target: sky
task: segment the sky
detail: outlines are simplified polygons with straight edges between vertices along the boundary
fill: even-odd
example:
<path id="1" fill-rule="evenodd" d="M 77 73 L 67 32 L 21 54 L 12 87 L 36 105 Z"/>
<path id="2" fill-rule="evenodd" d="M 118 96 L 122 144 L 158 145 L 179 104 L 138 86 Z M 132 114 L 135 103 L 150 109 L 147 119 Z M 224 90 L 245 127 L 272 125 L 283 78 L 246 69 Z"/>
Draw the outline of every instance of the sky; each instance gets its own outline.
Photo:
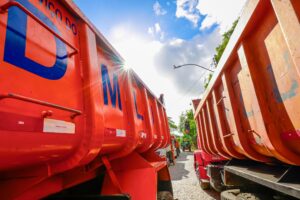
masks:
<path id="1" fill-rule="evenodd" d="M 189 63 L 193 63 L 210 68 L 212 67 L 212 58 L 215 53 L 215 49 L 222 40 L 222 34 L 231 27 L 232 23 L 237 19 L 241 12 L 246 0 L 73 0 L 84 13 L 100 31 L 120 54 L 124 59 L 127 65 L 135 71 L 151 90 L 157 96 L 164 93 L 167 115 L 172 118 L 178 124 L 180 114 L 186 110 L 192 108 L 191 103 L 192 99 L 200 98 L 204 91 L 204 84 L 209 72 L 197 67 L 191 66 L 184 67 L 174 70 L 172 65 L 179 65 Z"/>

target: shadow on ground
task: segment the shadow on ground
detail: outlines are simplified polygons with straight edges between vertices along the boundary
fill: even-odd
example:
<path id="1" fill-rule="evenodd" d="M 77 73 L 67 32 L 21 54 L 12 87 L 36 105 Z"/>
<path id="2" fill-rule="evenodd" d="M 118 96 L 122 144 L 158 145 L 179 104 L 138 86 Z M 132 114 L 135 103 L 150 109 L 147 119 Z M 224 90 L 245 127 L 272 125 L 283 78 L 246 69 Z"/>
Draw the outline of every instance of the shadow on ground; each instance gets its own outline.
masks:
<path id="1" fill-rule="evenodd" d="M 199 184 L 199 182 L 194 170 L 194 165 L 193 152 L 181 152 L 179 157 L 176 160 L 175 165 L 170 166 L 169 169 L 171 175 L 174 193 L 176 198 L 179 200 L 196 200 L 200 199 L 207 200 L 220 200 L 220 194 L 212 189 L 206 190 L 202 190 Z"/>
<path id="2" fill-rule="evenodd" d="M 179 156 L 176 160 L 176 162 L 181 162 L 189 160 L 187 158 L 187 156 L 193 156 L 194 153 L 192 152 L 182 152 L 182 150 Z"/>
<path id="3" fill-rule="evenodd" d="M 184 161 L 188 161 L 187 156 L 193 155 L 193 152 L 181 152 L 178 158 L 176 159 L 175 166 L 170 166 L 169 168 L 172 179 L 173 180 L 182 180 L 184 178 L 188 178 L 188 174 L 190 173 L 186 168 L 186 162 Z"/>
<path id="4" fill-rule="evenodd" d="M 169 171 L 170 169 L 171 176 L 173 181 L 182 180 L 184 178 L 188 178 L 188 174 L 190 173 L 189 171 L 185 169 L 185 164 L 183 163 L 176 163 L 176 169 L 174 166 L 170 166 Z M 181 172 L 179 173 L 175 173 L 172 171 Z"/>
<path id="5" fill-rule="evenodd" d="M 220 193 L 217 192 L 212 189 L 207 189 L 209 190 L 203 190 L 205 193 L 216 200 L 220 200 Z"/>

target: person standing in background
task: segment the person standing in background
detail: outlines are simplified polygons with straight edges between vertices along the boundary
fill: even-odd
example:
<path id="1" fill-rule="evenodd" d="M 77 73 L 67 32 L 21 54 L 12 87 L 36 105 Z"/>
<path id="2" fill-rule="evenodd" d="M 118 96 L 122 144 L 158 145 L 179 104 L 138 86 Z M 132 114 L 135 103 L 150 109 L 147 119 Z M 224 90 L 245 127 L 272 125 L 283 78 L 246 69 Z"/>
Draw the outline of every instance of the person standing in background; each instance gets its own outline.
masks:
<path id="1" fill-rule="evenodd" d="M 176 158 L 179 157 L 180 153 L 180 145 L 177 139 L 175 139 L 175 143 L 176 153 Z"/>

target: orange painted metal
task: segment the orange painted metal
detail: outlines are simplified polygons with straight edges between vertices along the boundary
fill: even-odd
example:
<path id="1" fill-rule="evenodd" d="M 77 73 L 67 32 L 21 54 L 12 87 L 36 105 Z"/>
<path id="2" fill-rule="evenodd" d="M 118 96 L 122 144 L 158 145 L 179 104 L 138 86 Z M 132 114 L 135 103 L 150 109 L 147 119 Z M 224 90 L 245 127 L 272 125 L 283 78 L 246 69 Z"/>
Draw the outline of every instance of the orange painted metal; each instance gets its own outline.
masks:
<path id="1" fill-rule="evenodd" d="M 209 147 L 213 155 L 218 153 L 217 149 L 215 145 L 215 143 L 213 139 L 213 135 L 211 135 L 215 133 L 211 132 L 210 121 L 210 117 L 208 111 L 208 104 L 206 104 L 206 106 L 204 106 L 203 112 L 204 126 L 207 139 Z"/>
<path id="2" fill-rule="evenodd" d="M 207 134 L 205 121 L 204 116 L 204 110 L 202 110 L 199 117 L 200 117 L 201 123 L 202 135 L 204 142 L 203 141 L 204 147 L 208 153 L 213 154 L 214 152 L 213 153 L 212 149 L 209 144 L 208 136 Z"/>
<path id="3" fill-rule="evenodd" d="M 219 133 L 216 127 L 216 120 L 214 112 L 212 106 L 213 102 L 213 98 L 206 102 L 208 103 L 206 104 L 208 111 L 208 119 L 210 126 L 210 133 L 211 133 L 213 138 L 212 138 L 215 149 L 217 152 L 217 154 L 219 154 L 224 158 L 230 158 L 230 157 L 222 147 L 221 138 L 219 135 Z"/>
<path id="4" fill-rule="evenodd" d="M 165 112 L 163 107 L 160 103 L 159 105 L 159 116 L 161 116 L 161 124 L 160 124 L 162 132 L 162 143 L 160 147 L 161 148 L 166 147 L 170 140 L 169 133 L 168 135 L 168 130 L 167 125 L 168 127 L 167 121 L 167 117 L 165 116 Z"/>
<path id="5" fill-rule="evenodd" d="M 154 143 L 155 141 L 154 134 L 154 130 L 151 111 L 149 100 L 149 95 L 146 89 L 147 88 L 142 88 L 142 98 L 143 98 L 142 102 L 144 102 L 145 112 L 145 120 L 146 126 L 145 130 L 147 130 L 146 134 L 147 134 L 145 138 L 145 135 L 142 135 L 141 140 L 141 144 L 138 149 L 139 152 L 144 152 L 150 149 Z"/>
<path id="6" fill-rule="evenodd" d="M 111 167 L 115 174 L 116 180 L 118 180 L 117 186 L 110 177 L 109 175 L 104 176 L 104 181 L 101 193 L 105 195 L 115 194 L 119 194 L 120 187 L 124 194 L 130 194 L 131 198 L 136 200 L 143 199 L 155 199 L 157 195 L 157 190 L 156 186 L 158 173 L 157 173 L 156 169 L 162 167 L 168 168 L 162 161 L 155 163 L 148 162 L 142 157 L 138 153 L 134 153 L 126 157 L 120 158 L 119 160 L 111 162 Z M 156 164 L 158 166 L 152 166 Z M 155 159 L 160 159 L 159 157 Z"/>
<path id="7" fill-rule="evenodd" d="M 150 98 L 150 103 L 151 117 L 154 130 L 154 142 L 152 146 L 152 149 L 156 149 L 163 145 L 163 138 L 162 140 L 163 135 L 163 131 L 161 125 L 161 118 L 159 114 L 159 110 L 157 102 L 154 98 Z"/>
<path id="8" fill-rule="evenodd" d="M 42 26 L 48 31 L 56 37 L 58 38 L 66 44 L 71 48 L 72 48 L 73 52 L 68 54 L 69 58 L 70 57 L 78 53 L 78 52 L 77 48 L 76 48 L 66 40 L 62 37 L 56 32 L 48 26 L 41 20 L 25 7 L 20 3 L 15 1 L 9 0 L 11 1 L 6 1 L 8 2 L 2 5 L 1 4 L 1 8 L 0 12 L 3 13 L 5 13 L 9 8 L 13 7 L 17 7 L 20 9 L 29 16 Z"/>
<path id="9" fill-rule="evenodd" d="M 125 70 L 123 66 L 124 60 L 109 43 L 81 12 L 71 0 L 58 1 L 36 0 L 18 0 L 12 1 L 0 0 L 0 72 L 1 76 L 0 93 L 0 195 L 1 199 L 39 199 L 95 178 L 100 175 L 100 167 L 104 168 L 103 159 L 106 163 L 107 171 L 101 172 L 107 175 L 115 174 L 113 182 L 119 182 L 125 192 L 130 194 L 134 199 L 138 199 L 142 196 L 149 199 L 156 195 L 157 185 L 157 173 L 166 166 L 166 161 L 155 155 L 155 149 L 167 147 L 170 143 L 170 133 L 165 109 L 163 104 L 132 70 Z M 139 180 L 146 178 L 144 190 L 134 189 L 140 183 L 128 178 L 135 177 Z M 103 185 L 106 195 L 110 190 L 110 180 L 105 179 L 109 185 Z M 135 163 L 145 171 L 135 172 Z M 118 165 L 116 174 L 111 170 Z M 145 196 L 148 187 L 150 197 Z M 131 162 L 130 166 L 125 167 L 127 162 Z M 120 175 L 120 166 L 124 167 Z"/>
<path id="10" fill-rule="evenodd" d="M 204 142 L 201 124 L 200 125 L 200 120 L 199 116 L 200 117 L 199 115 L 197 119 L 196 122 L 197 129 L 198 135 L 197 140 L 198 148 L 201 149 L 205 149 L 205 151 L 207 151 L 205 147 Z"/>
<path id="11" fill-rule="evenodd" d="M 227 121 L 225 121 L 226 118 L 224 117 L 225 113 L 225 107 L 223 101 L 224 97 L 225 99 L 226 97 L 222 95 L 224 94 L 220 95 L 217 93 L 219 92 L 212 91 L 212 95 L 214 107 L 214 113 L 216 117 L 217 127 L 217 132 L 218 130 L 220 140 L 222 145 L 222 149 L 229 155 L 232 157 L 237 158 L 243 158 L 243 156 L 236 151 L 233 146 L 233 141 L 231 137 L 223 137 L 227 135 L 228 131 L 227 132 L 228 128 Z"/>
<path id="12" fill-rule="evenodd" d="M 211 120 L 212 124 L 209 135 L 202 134 L 201 128 L 197 132 L 205 137 L 199 137 L 204 151 L 211 154 L 213 149 L 217 150 L 220 155 L 226 154 L 232 157 L 240 159 L 250 159 L 262 162 L 275 162 L 276 159 L 287 164 L 300 165 L 300 125 L 299 104 L 300 100 L 299 89 L 300 80 L 299 75 L 300 59 L 300 27 L 299 23 L 300 15 L 300 3 L 296 0 L 287 0 L 283 1 L 277 0 L 255 0 L 247 2 L 240 20 L 209 85 L 207 90 L 195 112 L 195 119 L 200 123 Z M 216 147 L 217 135 L 222 149 Z M 203 115 L 203 110 L 208 109 L 208 116 Z M 215 139 L 210 142 L 209 138 Z M 213 115 L 210 108 L 214 110 Z"/>

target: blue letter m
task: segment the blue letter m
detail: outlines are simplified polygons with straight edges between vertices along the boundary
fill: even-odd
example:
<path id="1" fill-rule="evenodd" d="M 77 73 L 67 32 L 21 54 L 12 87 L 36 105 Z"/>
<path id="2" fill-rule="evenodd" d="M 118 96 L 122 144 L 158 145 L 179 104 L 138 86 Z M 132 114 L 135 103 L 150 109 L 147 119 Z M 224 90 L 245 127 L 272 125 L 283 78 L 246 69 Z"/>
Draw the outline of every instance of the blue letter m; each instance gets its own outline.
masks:
<path id="1" fill-rule="evenodd" d="M 113 73 L 113 87 L 112 87 L 109 76 L 107 67 L 106 66 L 102 64 L 101 66 L 102 82 L 103 91 L 104 99 L 104 104 L 107 105 L 108 105 L 108 97 L 107 90 L 109 89 L 109 91 L 111 102 L 113 107 L 116 107 L 116 100 L 118 97 L 118 101 L 119 109 L 122 110 L 121 99 L 120 94 L 120 90 L 118 82 L 118 78 L 116 74 Z M 108 89 L 107 88 L 108 86 Z"/>

